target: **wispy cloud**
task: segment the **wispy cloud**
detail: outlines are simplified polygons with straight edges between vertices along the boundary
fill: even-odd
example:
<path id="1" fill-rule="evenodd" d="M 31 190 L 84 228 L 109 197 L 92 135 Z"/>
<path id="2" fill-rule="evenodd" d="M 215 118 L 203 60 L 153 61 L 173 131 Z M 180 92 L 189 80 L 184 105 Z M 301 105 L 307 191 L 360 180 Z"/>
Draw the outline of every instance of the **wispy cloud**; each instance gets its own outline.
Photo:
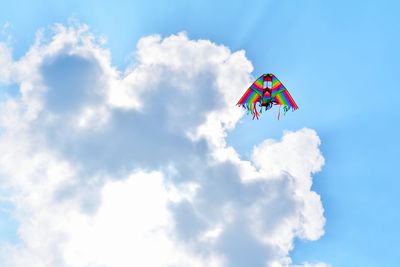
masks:
<path id="1" fill-rule="evenodd" d="M 0 83 L 18 83 L 21 92 L 2 101 L 0 109 L 0 169 L 3 192 L 8 192 L 6 197 L 15 207 L 14 213 L 19 223 L 19 243 L 7 246 L 7 261 L 10 266 L 185 266 L 288 266 L 292 264 L 289 253 L 293 248 L 293 239 L 317 240 L 322 234 L 325 221 L 320 196 L 311 190 L 312 174 L 320 170 L 324 160 L 319 149 L 320 141 L 316 131 L 308 129 L 285 133 L 281 141 L 267 140 L 255 147 L 252 159 L 245 162 L 225 140 L 227 130 L 233 129 L 243 114 L 234 104 L 242 91 L 251 81 L 252 66 L 243 51 L 233 52 L 226 47 L 206 40 L 191 40 L 183 33 L 163 38 L 156 35 L 142 38 L 137 45 L 134 62 L 122 73 L 111 64 L 111 54 L 85 25 L 66 26 L 56 25 L 50 34 L 39 34 L 35 43 L 21 60 L 14 61 L 6 44 L 1 44 Z"/>

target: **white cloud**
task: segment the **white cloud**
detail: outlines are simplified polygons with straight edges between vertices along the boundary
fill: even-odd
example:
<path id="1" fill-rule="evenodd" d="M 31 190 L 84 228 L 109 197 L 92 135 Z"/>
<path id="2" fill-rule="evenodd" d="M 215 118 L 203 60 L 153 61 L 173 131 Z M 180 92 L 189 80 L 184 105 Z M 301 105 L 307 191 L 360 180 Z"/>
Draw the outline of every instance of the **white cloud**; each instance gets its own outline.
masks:
<path id="1" fill-rule="evenodd" d="M 6 84 L 11 82 L 11 78 L 13 70 L 13 63 L 11 50 L 7 44 L 5 43 L 0 43 L 0 59 L 1 57 L 0 64 L 0 68 L 2 71 L 0 74 L 0 83 L 4 83 Z"/>
<path id="2" fill-rule="evenodd" d="M 320 170 L 324 160 L 319 150 L 320 141 L 316 131 L 308 129 L 285 133 L 280 141 L 266 140 L 254 148 L 251 160 L 244 162 L 234 148 L 226 144 L 227 129 L 233 129 L 244 113 L 233 104 L 251 80 L 252 66 L 242 51 L 232 52 L 226 47 L 204 40 L 191 40 L 183 33 L 163 38 L 157 35 L 141 38 L 136 49 L 136 61 L 122 73 L 112 66 L 110 53 L 85 25 L 68 26 L 56 25 L 47 41 L 47 33 L 39 33 L 34 46 L 18 61 L 14 61 L 6 44 L 0 51 L 7 60 L 0 63 L 0 73 L 12 73 L 0 78 L 0 82 L 19 84 L 20 94 L 0 103 L 0 178 L 4 195 L 15 207 L 15 215 L 19 223 L 20 244 L 8 245 L 8 264 L 13 267 L 20 266 L 152 266 L 156 267 L 239 266 L 290 266 L 294 239 L 316 240 L 322 235 L 325 221 L 320 196 L 311 190 L 312 175 Z"/>

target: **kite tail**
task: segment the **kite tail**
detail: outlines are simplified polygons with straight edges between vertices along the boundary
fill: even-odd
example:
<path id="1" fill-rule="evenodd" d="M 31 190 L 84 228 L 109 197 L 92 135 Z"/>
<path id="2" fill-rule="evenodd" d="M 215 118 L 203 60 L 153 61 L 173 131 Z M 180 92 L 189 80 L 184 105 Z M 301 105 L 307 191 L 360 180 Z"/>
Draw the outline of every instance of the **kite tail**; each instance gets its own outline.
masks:
<path id="1" fill-rule="evenodd" d="M 247 110 L 247 114 L 249 114 L 249 113 L 253 115 L 253 120 L 254 118 L 259 119 L 260 113 L 257 109 L 256 103 L 244 103 L 242 104 L 238 103 L 237 105 L 242 107 Z"/>
<path id="2" fill-rule="evenodd" d="M 255 117 L 258 121 L 259 117 L 259 112 L 257 111 L 257 107 L 255 102 L 252 106 L 253 121 Z"/>
<path id="3" fill-rule="evenodd" d="M 268 105 L 264 105 L 263 107 L 260 103 L 260 107 L 258 109 L 257 104 L 260 102 L 253 102 L 255 103 L 249 102 L 251 103 L 238 103 L 237 106 L 241 106 L 242 107 L 248 112 L 246 112 L 249 116 L 249 114 L 253 115 L 253 119 L 257 119 L 257 121 L 262 113 L 264 106 L 266 111 L 270 109 L 274 106 L 272 102 L 269 102 Z M 284 114 L 285 115 L 288 110 L 290 110 L 291 107 L 286 105 L 283 106 Z M 279 108 L 278 117 L 278 121 L 280 117 L 280 110 Z"/>
<path id="4" fill-rule="evenodd" d="M 284 114 L 285 116 L 287 112 L 288 111 L 290 110 L 290 106 L 286 105 L 283 106 Z M 292 109 L 294 110 L 293 106 Z"/>
<path id="5" fill-rule="evenodd" d="M 278 117 L 278 121 L 280 118 L 280 111 L 281 107 L 279 105 Z"/>

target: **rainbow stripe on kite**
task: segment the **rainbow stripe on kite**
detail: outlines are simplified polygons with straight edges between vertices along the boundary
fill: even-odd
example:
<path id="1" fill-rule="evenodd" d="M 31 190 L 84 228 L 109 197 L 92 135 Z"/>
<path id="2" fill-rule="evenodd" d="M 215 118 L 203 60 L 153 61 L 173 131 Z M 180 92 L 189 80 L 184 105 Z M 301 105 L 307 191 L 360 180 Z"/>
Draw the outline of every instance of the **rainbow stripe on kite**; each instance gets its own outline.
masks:
<path id="1" fill-rule="evenodd" d="M 293 111 L 298 109 L 297 105 L 291 96 L 289 92 L 277 78 L 272 74 L 263 74 L 251 85 L 240 99 L 237 105 L 243 107 L 249 111 L 253 115 L 253 119 L 255 118 L 259 119 L 259 115 L 262 111 L 262 107 L 265 106 L 265 110 L 270 109 L 274 105 L 282 105 L 285 113 L 292 108 Z M 257 110 L 257 103 L 259 103 L 259 110 Z M 278 112 L 278 120 L 280 114 Z"/>

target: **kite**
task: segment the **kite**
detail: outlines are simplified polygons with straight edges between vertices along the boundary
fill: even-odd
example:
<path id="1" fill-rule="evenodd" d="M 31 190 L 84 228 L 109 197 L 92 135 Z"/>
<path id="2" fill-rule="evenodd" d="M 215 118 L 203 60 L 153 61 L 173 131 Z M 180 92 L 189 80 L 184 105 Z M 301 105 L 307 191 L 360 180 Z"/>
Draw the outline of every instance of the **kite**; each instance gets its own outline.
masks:
<path id="1" fill-rule="evenodd" d="M 272 74 L 263 74 L 251 85 L 240 99 L 236 106 L 241 106 L 245 108 L 249 112 L 253 115 L 253 119 L 256 118 L 257 120 L 264 106 L 266 111 L 267 110 L 271 109 L 273 105 L 278 105 L 283 106 L 284 114 L 291 109 L 293 111 L 298 109 L 297 105 L 291 96 L 289 92 L 277 78 Z M 278 121 L 280 116 L 280 109 L 278 115 Z"/>

